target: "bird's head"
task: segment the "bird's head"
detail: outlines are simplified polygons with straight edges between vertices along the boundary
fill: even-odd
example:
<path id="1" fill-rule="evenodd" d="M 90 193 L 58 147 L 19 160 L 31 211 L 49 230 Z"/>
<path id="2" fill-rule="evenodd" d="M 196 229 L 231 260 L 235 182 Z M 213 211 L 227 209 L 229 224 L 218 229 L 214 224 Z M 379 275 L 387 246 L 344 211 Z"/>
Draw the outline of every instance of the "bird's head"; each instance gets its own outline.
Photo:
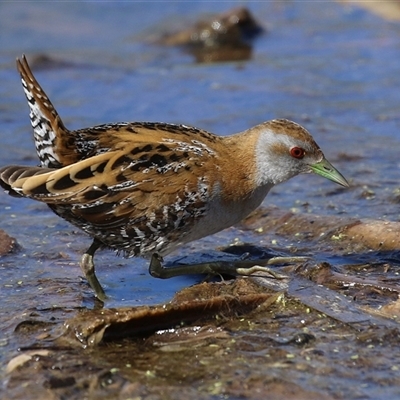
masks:
<path id="1" fill-rule="evenodd" d="M 272 184 L 277 184 L 285 181 L 296 175 L 303 173 L 315 173 L 341 185 L 347 187 L 348 183 L 341 173 L 328 162 L 323 153 L 309 132 L 301 126 L 291 121 L 283 119 L 279 119 L 266 122 L 255 127 L 259 130 L 259 135 L 256 148 L 256 158 L 257 168 L 256 179 L 259 185 Z"/>

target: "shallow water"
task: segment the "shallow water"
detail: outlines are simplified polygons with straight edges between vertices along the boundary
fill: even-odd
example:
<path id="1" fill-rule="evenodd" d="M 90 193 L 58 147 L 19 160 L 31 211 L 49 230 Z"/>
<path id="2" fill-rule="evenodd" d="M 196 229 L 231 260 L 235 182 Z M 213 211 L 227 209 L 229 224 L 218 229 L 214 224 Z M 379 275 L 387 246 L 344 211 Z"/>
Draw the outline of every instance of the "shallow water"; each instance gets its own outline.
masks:
<path id="1" fill-rule="evenodd" d="M 37 164 L 26 103 L 15 67 L 14 59 L 24 53 L 29 57 L 44 53 L 60 61 L 59 67 L 34 70 L 35 75 L 70 129 L 117 121 L 160 121 L 193 125 L 223 135 L 237 132 L 271 118 L 289 118 L 307 127 L 332 163 L 344 174 L 351 184 L 350 189 L 342 189 L 316 176 L 300 176 L 274 189 L 265 201 L 283 208 L 320 214 L 379 219 L 399 220 L 399 205 L 400 87 L 400 24 L 383 20 L 360 9 L 331 2 L 254 2 L 245 3 L 268 31 L 254 42 L 252 61 L 197 65 L 190 56 L 177 49 L 148 44 L 145 39 L 189 22 L 204 14 L 224 11 L 238 3 L 190 1 L 186 2 L 64 3 L 0 3 L 0 88 L 1 164 Z M 79 255 L 91 244 L 89 239 L 41 205 L 28 200 L 17 200 L 0 193 L 0 227 L 17 239 L 19 250 L 0 259 L 0 313 L 2 344 L 0 361 L 5 362 L 18 344 L 11 339 L 13 324 L 27 308 L 42 308 L 59 305 L 62 298 L 51 292 L 51 282 L 56 282 L 67 291 L 76 291 L 75 299 L 64 308 L 93 307 L 92 297 L 84 282 L 80 282 Z M 107 306 L 153 304 L 166 301 L 179 289 L 198 281 L 193 278 L 177 278 L 166 282 L 150 278 L 147 273 L 147 262 L 139 259 L 123 260 L 108 252 L 99 252 L 97 259 L 98 275 L 111 299 Z M 182 253 L 229 244 L 239 237 L 243 242 L 258 240 L 254 234 L 233 228 L 183 248 Z"/>

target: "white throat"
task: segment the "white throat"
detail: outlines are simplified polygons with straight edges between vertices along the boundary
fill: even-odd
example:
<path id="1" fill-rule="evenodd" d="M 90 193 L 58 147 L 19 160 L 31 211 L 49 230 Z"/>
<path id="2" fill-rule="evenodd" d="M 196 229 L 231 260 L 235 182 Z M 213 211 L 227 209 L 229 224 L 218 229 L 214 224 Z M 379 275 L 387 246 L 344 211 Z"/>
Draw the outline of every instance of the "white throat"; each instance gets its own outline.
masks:
<path id="1" fill-rule="evenodd" d="M 256 147 L 256 181 L 258 186 L 270 185 L 270 189 L 274 185 L 284 182 L 298 173 L 292 166 L 291 161 L 289 157 L 283 157 L 282 154 L 274 154 L 273 149 L 280 145 L 289 148 L 293 145 L 293 140 L 284 134 L 275 134 L 272 130 L 267 128 L 260 133 Z"/>

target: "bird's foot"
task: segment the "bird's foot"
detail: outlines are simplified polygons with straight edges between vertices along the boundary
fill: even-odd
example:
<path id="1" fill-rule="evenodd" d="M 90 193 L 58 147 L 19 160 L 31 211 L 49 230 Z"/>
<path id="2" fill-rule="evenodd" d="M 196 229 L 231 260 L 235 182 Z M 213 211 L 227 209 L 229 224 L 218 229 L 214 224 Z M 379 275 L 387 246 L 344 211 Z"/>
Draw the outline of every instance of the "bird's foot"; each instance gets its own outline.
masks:
<path id="1" fill-rule="evenodd" d="M 302 263 L 308 260 L 308 257 L 274 257 L 269 259 L 253 260 L 221 261 L 193 264 L 181 265 L 177 265 L 166 268 L 162 265 L 163 259 L 161 256 L 155 253 L 152 257 L 149 268 L 149 272 L 151 276 L 163 279 L 167 279 L 175 276 L 195 274 L 220 275 L 248 276 L 258 272 L 267 273 L 276 279 L 284 279 L 288 277 L 272 270 L 268 265 L 272 265 L 292 263 Z"/>

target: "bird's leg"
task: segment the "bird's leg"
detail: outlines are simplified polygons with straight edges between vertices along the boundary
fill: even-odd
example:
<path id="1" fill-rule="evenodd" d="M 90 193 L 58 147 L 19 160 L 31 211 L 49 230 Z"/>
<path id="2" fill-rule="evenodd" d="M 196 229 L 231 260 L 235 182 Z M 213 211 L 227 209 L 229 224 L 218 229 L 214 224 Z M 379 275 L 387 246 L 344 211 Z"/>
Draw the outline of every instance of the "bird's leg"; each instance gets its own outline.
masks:
<path id="1" fill-rule="evenodd" d="M 95 272 L 95 268 L 93 258 L 95 252 L 101 245 L 101 243 L 95 239 L 94 239 L 91 245 L 87 251 L 83 255 L 81 259 L 80 265 L 81 269 L 93 290 L 94 290 L 96 296 L 99 300 L 103 301 L 106 299 L 106 295 L 101 285 L 96 276 Z"/>
<path id="2" fill-rule="evenodd" d="M 155 252 L 152 257 L 149 268 L 149 273 L 154 277 L 165 279 L 176 276 L 194 274 L 223 275 L 223 274 L 235 276 L 242 275 L 246 276 L 254 274 L 256 272 L 264 272 L 269 274 L 276 279 L 283 279 L 288 277 L 278 273 L 270 269 L 267 265 L 272 265 L 290 263 L 301 263 L 307 261 L 309 257 L 274 257 L 269 259 L 253 260 L 218 261 L 214 262 L 199 263 L 197 264 L 177 265 L 166 268 L 162 265 L 163 258 Z"/>

